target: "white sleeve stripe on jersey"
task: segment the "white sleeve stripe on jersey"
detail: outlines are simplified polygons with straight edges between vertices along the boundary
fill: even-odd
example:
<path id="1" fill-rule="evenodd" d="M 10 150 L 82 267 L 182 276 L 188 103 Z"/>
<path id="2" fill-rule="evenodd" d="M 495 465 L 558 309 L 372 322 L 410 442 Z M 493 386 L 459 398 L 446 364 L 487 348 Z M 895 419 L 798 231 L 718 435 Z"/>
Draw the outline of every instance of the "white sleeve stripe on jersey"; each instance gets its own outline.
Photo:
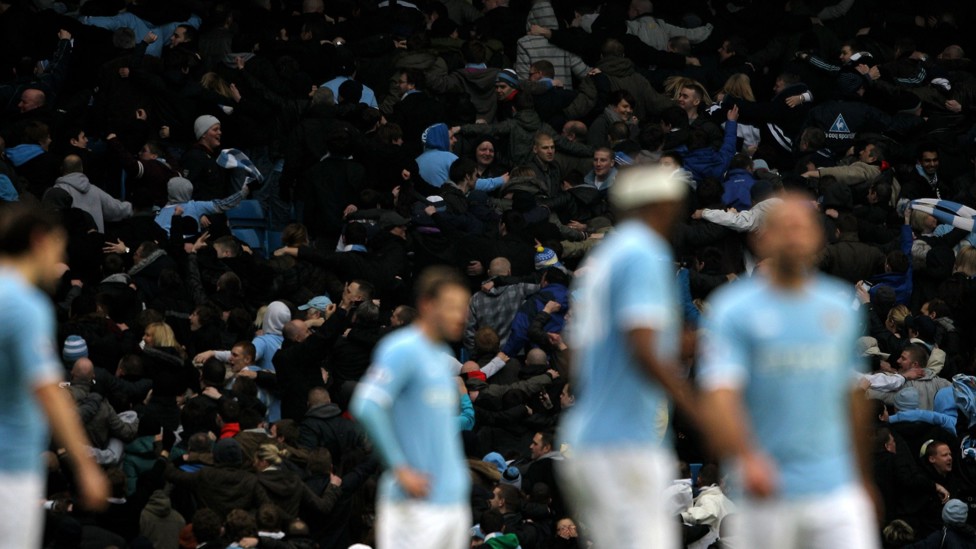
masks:
<path id="1" fill-rule="evenodd" d="M 393 397 L 384 389 L 369 383 L 360 383 L 357 389 L 358 398 L 365 400 L 370 400 L 383 407 L 390 407 L 393 402 Z"/>
<path id="2" fill-rule="evenodd" d="M 737 390 L 742 388 L 745 384 L 745 368 L 738 365 L 723 369 L 732 369 L 736 372 L 727 372 L 719 374 L 707 375 L 699 375 L 697 382 L 701 389 L 708 391 L 727 389 Z"/>
<path id="3" fill-rule="evenodd" d="M 623 309 L 618 313 L 618 317 L 622 326 L 629 329 L 643 328 L 660 329 L 665 327 L 668 322 L 668 312 L 666 307 L 660 306 L 649 306 L 643 305 Z"/>

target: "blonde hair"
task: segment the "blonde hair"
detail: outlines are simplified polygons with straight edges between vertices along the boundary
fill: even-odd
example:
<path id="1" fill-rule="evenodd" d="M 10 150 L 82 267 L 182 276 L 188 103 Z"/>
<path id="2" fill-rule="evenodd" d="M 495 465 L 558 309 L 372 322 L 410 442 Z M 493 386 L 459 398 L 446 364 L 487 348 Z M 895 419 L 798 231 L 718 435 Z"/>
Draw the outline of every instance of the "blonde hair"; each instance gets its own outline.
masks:
<path id="1" fill-rule="evenodd" d="M 751 85 L 751 81 L 748 75 L 741 73 L 736 73 L 727 80 L 722 88 L 721 92 L 733 97 L 747 100 L 751 102 L 755 102 L 755 97 Z"/>
<path id="2" fill-rule="evenodd" d="M 230 86 L 221 76 L 214 72 L 208 72 L 203 75 L 200 82 L 201 86 L 205 89 L 216 93 L 231 100 L 233 97 Z"/>
<path id="3" fill-rule="evenodd" d="M 910 226 L 917 235 L 925 234 L 928 229 L 926 225 L 930 217 L 934 217 L 929 214 L 918 210 L 912 210 L 910 218 Z"/>
<path id="4" fill-rule="evenodd" d="M 164 322 L 155 322 L 146 326 L 145 331 L 149 333 L 152 337 L 152 347 L 156 348 L 165 347 L 170 347 L 179 349 L 180 345 L 176 339 L 173 329 L 169 325 Z"/>
<path id="5" fill-rule="evenodd" d="M 888 318 L 892 323 L 895 328 L 900 331 L 904 328 L 905 320 L 911 313 L 907 306 L 900 304 L 894 307 L 889 311 Z"/>
<path id="6" fill-rule="evenodd" d="M 263 321 L 265 316 L 268 309 L 268 305 L 263 305 L 257 310 L 255 318 L 253 325 L 260 330 L 263 326 Z"/>
<path id="7" fill-rule="evenodd" d="M 954 272 L 960 272 L 971 277 L 976 275 L 976 248 L 971 246 L 967 246 L 959 252 L 956 258 L 954 268 Z"/>
<path id="8" fill-rule="evenodd" d="M 273 444 L 261 444 L 255 453 L 255 456 L 258 460 L 266 462 L 274 466 L 280 465 L 288 453 L 287 451 L 279 448 Z"/>

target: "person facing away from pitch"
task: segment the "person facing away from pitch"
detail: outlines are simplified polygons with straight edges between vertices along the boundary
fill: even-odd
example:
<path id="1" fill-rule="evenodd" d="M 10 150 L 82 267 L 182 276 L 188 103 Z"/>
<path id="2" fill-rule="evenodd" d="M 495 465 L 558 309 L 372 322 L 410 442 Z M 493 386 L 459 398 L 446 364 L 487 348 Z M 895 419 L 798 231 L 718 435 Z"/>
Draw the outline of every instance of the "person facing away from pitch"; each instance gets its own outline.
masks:
<path id="1" fill-rule="evenodd" d="M 678 546 L 678 523 L 668 513 L 662 492 L 678 472 L 673 454 L 665 448 L 657 421 L 671 399 L 691 416 L 690 389 L 676 373 L 682 322 L 676 284 L 676 268 L 668 239 L 673 226 L 683 211 L 683 199 L 689 186 L 684 171 L 659 167 L 626 169 L 609 192 L 612 204 L 625 219 L 583 266 L 577 289 L 573 326 L 574 386 L 579 388 L 579 396 L 559 435 L 573 447 L 574 459 L 564 461 L 560 471 L 572 494 L 571 502 L 589 525 L 596 546 L 620 549 Z"/>
<path id="2" fill-rule="evenodd" d="M 709 438 L 717 452 L 738 468 L 738 479 L 745 497 L 735 520 L 745 548 L 872 549 L 879 547 L 874 511 L 870 499 L 869 444 L 872 437 L 866 433 L 867 400 L 854 386 L 854 372 L 864 368 L 856 345 L 860 324 L 847 284 L 816 272 L 817 256 L 823 245 L 823 231 L 810 198 L 793 194 L 771 210 L 756 238 L 756 249 L 765 262 L 765 274 L 728 285 L 715 295 L 706 323 L 698 379 L 704 394 L 701 404 Z"/>
<path id="3" fill-rule="evenodd" d="M 353 396 L 351 410 L 366 430 L 386 465 L 377 496 L 377 549 L 411 549 L 419 547 L 434 549 L 460 549 L 468 544 L 471 521 L 469 503 L 470 482 L 457 424 L 460 407 L 457 386 L 452 369 L 452 353 L 447 343 L 461 340 L 469 307 L 470 292 L 458 273 L 446 267 L 432 267 L 422 273 L 417 284 L 417 308 L 420 316 L 414 323 L 393 333 L 381 341 L 374 353 L 373 362 Z"/>

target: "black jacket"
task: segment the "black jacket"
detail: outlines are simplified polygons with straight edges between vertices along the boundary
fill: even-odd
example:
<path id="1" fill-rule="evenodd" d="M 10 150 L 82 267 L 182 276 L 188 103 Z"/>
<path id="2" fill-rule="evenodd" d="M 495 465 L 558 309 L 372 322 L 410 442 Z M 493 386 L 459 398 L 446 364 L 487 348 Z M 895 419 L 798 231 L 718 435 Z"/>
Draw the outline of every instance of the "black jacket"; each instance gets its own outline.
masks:
<path id="1" fill-rule="evenodd" d="M 299 446 L 311 449 L 323 447 L 329 449 L 335 464 L 341 463 L 344 452 L 357 448 L 363 448 L 365 441 L 363 433 L 355 423 L 341 416 L 342 411 L 337 405 L 331 403 L 310 408 L 299 426 Z"/>

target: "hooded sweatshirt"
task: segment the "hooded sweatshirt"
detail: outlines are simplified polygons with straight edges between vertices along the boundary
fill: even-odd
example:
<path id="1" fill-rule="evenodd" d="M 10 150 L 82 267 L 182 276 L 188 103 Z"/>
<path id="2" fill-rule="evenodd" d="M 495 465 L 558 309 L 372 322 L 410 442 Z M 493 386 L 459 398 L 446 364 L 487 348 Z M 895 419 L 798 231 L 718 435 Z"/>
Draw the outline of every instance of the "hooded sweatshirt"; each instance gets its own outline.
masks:
<path id="1" fill-rule="evenodd" d="M 275 368 L 272 362 L 273 355 L 280 349 L 283 342 L 282 327 L 291 320 L 291 313 L 287 305 L 280 301 L 274 301 L 269 305 L 262 322 L 262 335 L 255 337 L 252 341 L 256 348 L 255 365 L 266 371 L 274 372 Z"/>
<path id="2" fill-rule="evenodd" d="M 158 212 L 155 219 L 156 223 L 169 234 L 175 209 L 179 205 L 184 211 L 183 216 L 192 218 L 199 222 L 202 216 L 224 212 L 237 206 L 248 195 L 248 186 L 244 186 L 241 190 L 225 198 L 209 201 L 192 201 L 193 185 L 189 180 L 182 177 L 173 177 L 167 182 L 168 204 Z"/>
<path id="3" fill-rule="evenodd" d="M 171 501 L 164 491 L 158 489 L 152 495 L 149 501 L 141 513 L 139 533 L 151 541 L 154 548 L 159 549 L 179 549 L 179 533 L 186 524 L 184 517 L 178 512 L 172 509 Z"/>
<path id="4" fill-rule="evenodd" d="M 45 153 L 43 148 L 37 144 L 22 144 L 6 149 L 5 153 L 15 167 L 19 167 L 33 159 Z"/>
<path id="5" fill-rule="evenodd" d="M 554 68 L 554 78 L 561 81 L 565 89 L 572 89 L 572 77 L 585 78 L 590 68 L 580 57 L 552 44 L 545 37 L 528 34 L 518 40 L 516 48 L 516 59 L 514 68 L 519 77 L 528 80 L 532 62 L 543 60 L 551 61 Z M 550 30 L 558 30 L 559 26 L 553 7 L 548 0 L 534 3 L 529 13 L 526 22 L 526 32 L 534 24 Z"/>
<path id="6" fill-rule="evenodd" d="M 132 207 L 131 203 L 118 200 L 90 182 L 87 176 L 81 172 L 75 172 L 64 175 L 56 180 L 55 187 L 65 189 L 73 198 L 72 206 L 85 211 L 92 215 L 99 233 L 104 233 L 104 222 L 118 221 L 132 216 Z"/>
<path id="7" fill-rule="evenodd" d="M 438 123 L 427 128 L 422 135 L 422 140 L 425 150 L 416 160 L 418 165 L 421 178 L 430 185 L 436 188 L 440 188 L 444 182 L 449 181 L 449 172 L 451 164 L 459 157 L 450 152 L 450 132 L 448 126 L 443 123 Z"/>

